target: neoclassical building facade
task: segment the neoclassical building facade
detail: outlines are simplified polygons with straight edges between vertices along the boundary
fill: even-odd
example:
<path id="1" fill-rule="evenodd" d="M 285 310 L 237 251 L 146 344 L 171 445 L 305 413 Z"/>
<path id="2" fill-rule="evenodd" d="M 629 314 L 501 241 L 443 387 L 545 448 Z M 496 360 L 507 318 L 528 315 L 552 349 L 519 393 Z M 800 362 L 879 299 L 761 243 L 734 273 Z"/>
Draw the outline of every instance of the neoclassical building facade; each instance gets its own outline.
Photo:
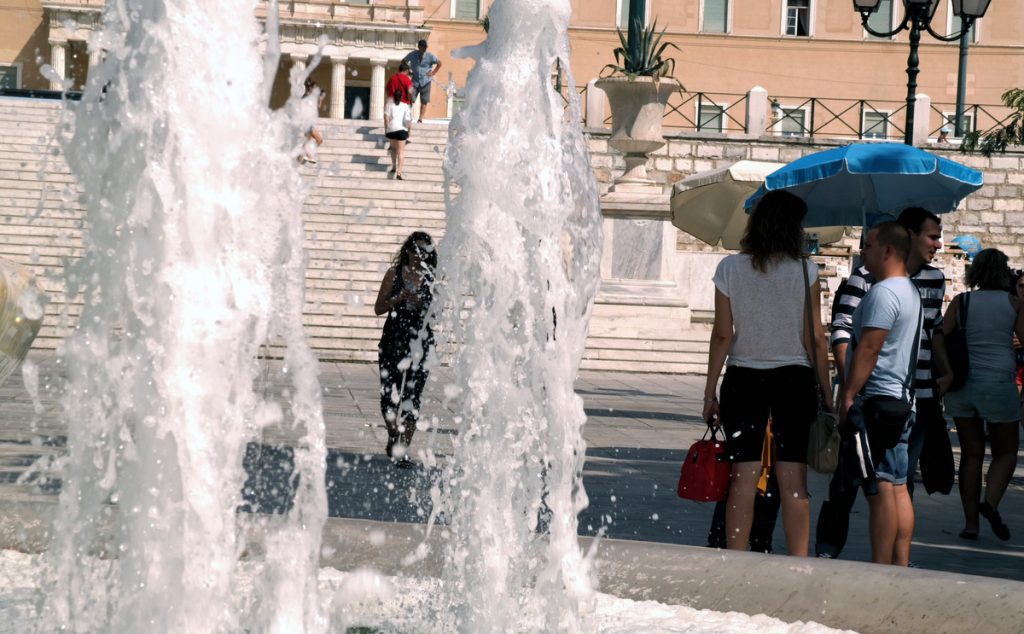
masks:
<path id="1" fill-rule="evenodd" d="M 696 121 L 719 121 L 722 133 L 735 129 L 721 113 L 755 86 L 762 86 L 790 114 L 810 97 L 869 101 L 897 112 L 906 94 L 907 33 L 880 39 L 865 32 L 849 0 L 646 0 L 648 21 L 666 29 L 665 40 L 678 46 L 667 53 L 676 59 L 676 76 L 690 92 L 706 93 L 716 106 L 695 100 L 686 103 L 686 115 Z M 293 66 L 319 62 L 310 74 L 329 94 L 322 116 L 380 119 L 384 102 L 383 85 L 402 57 L 423 37 L 445 66 L 435 80 L 433 116 L 447 116 L 457 107 L 472 61 L 453 56 L 455 49 L 480 42 L 486 37 L 480 22 L 494 0 L 304 0 L 279 4 L 281 63 L 271 105 L 283 104 L 288 92 L 288 74 Z M 0 88 L 57 88 L 67 79 L 73 89 L 81 86 L 98 53 L 89 49 L 105 0 L 0 0 Z M 967 103 L 995 106 L 1006 89 L 1024 86 L 1024 1 L 993 0 L 986 16 L 973 29 L 966 79 Z M 569 0 L 573 10 L 570 35 L 575 83 L 580 87 L 601 73 L 619 42 L 615 27 L 624 25 L 629 0 Z M 919 92 L 929 95 L 937 116 L 946 116 L 955 98 L 958 67 L 957 45 L 939 42 L 925 34 L 921 42 Z M 898 25 L 903 18 L 901 0 L 880 0 L 880 10 L 871 21 L 880 31 Z M 940 0 L 932 26 L 943 34 L 959 29 L 949 0 Z M 256 14 L 265 20 L 267 3 L 262 1 Z"/>

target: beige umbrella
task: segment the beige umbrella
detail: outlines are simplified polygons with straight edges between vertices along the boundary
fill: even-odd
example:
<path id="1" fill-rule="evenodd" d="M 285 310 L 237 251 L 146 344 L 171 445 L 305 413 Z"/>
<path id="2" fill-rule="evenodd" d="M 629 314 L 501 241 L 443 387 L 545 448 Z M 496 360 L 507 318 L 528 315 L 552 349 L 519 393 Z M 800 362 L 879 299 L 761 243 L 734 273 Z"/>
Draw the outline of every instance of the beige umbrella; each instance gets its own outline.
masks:
<path id="1" fill-rule="evenodd" d="M 766 176 L 785 165 L 781 163 L 741 160 L 725 168 L 706 171 L 685 178 L 675 184 L 671 200 L 673 224 L 680 229 L 713 246 L 720 243 L 724 249 L 737 250 L 746 228 L 748 215 L 744 209 L 744 202 L 763 183 Z M 817 236 L 819 244 L 829 244 L 840 240 L 844 236 L 845 227 L 813 228 L 807 232 Z"/>

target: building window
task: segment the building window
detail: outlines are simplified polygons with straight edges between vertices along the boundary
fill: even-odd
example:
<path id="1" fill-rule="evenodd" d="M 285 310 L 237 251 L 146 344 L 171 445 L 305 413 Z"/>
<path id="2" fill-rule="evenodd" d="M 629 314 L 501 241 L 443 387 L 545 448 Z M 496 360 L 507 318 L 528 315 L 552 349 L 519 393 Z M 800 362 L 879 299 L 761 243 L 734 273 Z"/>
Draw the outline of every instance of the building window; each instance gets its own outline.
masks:
<path id="1" fill-rule="evenodd" d="M 951 2 L 947 2 L 947 34 L 959 33 L 961 29 L 961 19 L 954 15 Z M 968 42 L 973 44 L 978 42 L 978 29 L 980 20 L 975 20 L 969 31 Z"/>
<path id="2" fill-rule="evenodd" d="M 0 64 L 0 89 L 18 89 L 21 87 L 20 74 L 20 64 Z"/>
<path id="3" fill-rule="evenodd" d="M 955 134 L 955 126 L 956 114 L 953 112 L 944 112 L 945 127 L 948 127 L 948 136 L 952 138 L 957 138 Z M 975 131 L 973 113 L 965 111 L 963 114 L 963 132 L 971 132 Z"/>
<path id="4" fill-rule="evenodd" d="M 478 20 L 480 17 L 480 0 L 452 0 L 452 18 L 456 19 L 473 20 Z"/>
<path id="5" fill-rule="evenodd" d="M 878 9 L 868 18 L 868 26 L 876 32 L 890 32 L 893 28 L 893 0 L 879 0 Z M 888 37 L 884 38 L 879 38 L 868 33 L 868 37 L 873 39 L 892 39 Z"/>
<path id="6" fill-rule="evenodd" d="M 778 110 L 778 120 L 775 126 L 776 133 L 782 136 L 808 136 L 810 131 L 806 129 L 806 109 L 802 108 L 794 108 L 782 106 Z"/>
<path id="7" fill-rule="evenodd" d="M 698 118 L 698 131 L 707 132 L 724 132 L 724 120 L 725 106 L 716 104 L 701 104 L 699 109 Z"/>
<path id="8" fill-rule="evenodd" d="M 629 7 L 631 0 L 617 0 L 617 26 L 622 29 L 628 29 Z M 642 0 L 645 4 L 645 10 L 644 14 L 645 22 L 645 26 L 650 23 L 651 5 L 649 0 Z"/>
<path id="9" fill-rule="evenodd" d="M 808 37 L 811 35 L 811 0 L 786 0 L 784 19 L 785 34 L 789 36 Z"/>
<path id="10" fill-rule="evenodd" d="M 727 33 L 728 17 L 728 0 L 704 0 L 703 11 L 702 32 L 709 33 Z"/>
<path id="11" fill-rule="evenodd" d="M 873 111 L 865 111 L 863 116 L 862 133 L 863 138 L 870 139 L 886 139 L 889 135 L 889 112 Z"/>

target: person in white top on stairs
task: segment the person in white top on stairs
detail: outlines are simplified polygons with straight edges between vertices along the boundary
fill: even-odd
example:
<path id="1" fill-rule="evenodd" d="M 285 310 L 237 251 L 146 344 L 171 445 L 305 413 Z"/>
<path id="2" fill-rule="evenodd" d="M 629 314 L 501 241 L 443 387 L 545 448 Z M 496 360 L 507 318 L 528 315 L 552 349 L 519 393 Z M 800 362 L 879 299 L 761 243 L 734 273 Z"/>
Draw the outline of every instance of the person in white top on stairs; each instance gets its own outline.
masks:
<path id="1" fill-rule="evenodd" d="M 409 136 L 409 132 L 411 128 L 412 116 L 409 104 L 402 102 L 402 92 L 397 90 L 392 94 L 393 100 L 386 106 L 384 114 L 385 135 L 390 141 L 389 153 L 392 161 L 392 168 L 388 174 L 394 174 L 396 179 L 403 180 L 404 154 L 405 144 Z"/>

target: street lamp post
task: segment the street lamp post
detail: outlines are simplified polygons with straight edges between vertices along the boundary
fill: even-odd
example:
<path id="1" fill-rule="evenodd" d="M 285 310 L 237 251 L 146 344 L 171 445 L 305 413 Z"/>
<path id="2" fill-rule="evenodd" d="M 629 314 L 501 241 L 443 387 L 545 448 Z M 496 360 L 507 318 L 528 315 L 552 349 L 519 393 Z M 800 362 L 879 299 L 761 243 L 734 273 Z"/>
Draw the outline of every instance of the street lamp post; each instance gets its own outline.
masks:
<path id="1" fill-rule="evenodd" d="M 976 20 L 983 17 L 991 0 L 952 0 L 954 15 L 961 17 L 961 32 L 950 36 L 941 35 L 932 29 L 931 23 L 940 0 L 903 0 L 904 18 L 900 25 L 891 31 L 883 32 L 876 31 L 869 26 L 869 18 L 879 8 L 880 0 L 853 0 L 854 8 L 861 16 L 863 28 L 869 33 L 877 37 L 891 37 L 902 31 L 909 29 L 910 52 L 908 56 L 907 74 L 908 78 L 905 133 L 904 142 L 909 145 L 913 145 L 913 129 L 915 114 L 917 79 L 919 71 L 919 60 L 918 51 L 922 29 L 940 41 L 949 42 L 960 40 L 963 47 L 963 40 Z M 957 122 L 960 131 L 963 111 L 963 87 L 958 85 Z M 957 84 L 964 82 L 965 60 L 961 59 L 961 77 Z"/>
<path id="2" fill-rule="evenodd" d="M 627 41 L 627 46 L 633 59 L 639 59 L 641 55 L 640 48 L 643 27 L 645 23 L 645 16 L 646 0 L 622 0 L 629 3 L 628 8 Z"/>

